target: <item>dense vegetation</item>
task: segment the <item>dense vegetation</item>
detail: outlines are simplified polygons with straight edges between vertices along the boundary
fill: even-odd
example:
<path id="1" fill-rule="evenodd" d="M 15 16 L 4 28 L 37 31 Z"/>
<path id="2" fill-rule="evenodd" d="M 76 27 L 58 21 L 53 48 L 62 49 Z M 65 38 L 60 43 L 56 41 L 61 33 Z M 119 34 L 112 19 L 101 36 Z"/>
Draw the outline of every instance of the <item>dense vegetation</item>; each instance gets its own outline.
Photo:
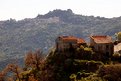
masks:
<path id="1" fill-rule="evenodd" d="M 109 58 L 111 58 L 112 59 L 105 58 L 105 56 L 102 57 L 100 53 L 95 53 L 90 47 L 86 46 L 81 46 L 77 48 L 75 48 L 69 47 L 71 48 L 64 50 L 66 51 L 57 51 L 55 48 L 51 49 L 50 53 L 45 57 L 43 57 L 42 51 L 38 50 L 34 52 L 31 51 L 26 54 L 24 61 L 24 65 L 25 66 L 21 67 L 16 63 L 8 64 L 5 69 L 3 69 L 0 73 L 0 81 L 121 81 L 121 64 L 116 64 L 121 62 L 119 59 L 114 59 L 118 57 L 113 56 Z M 100 58 L 102 59 L 99 59 Z"/>
<path id="2" fill-rule="evenodd" d="M 23 57 L 25 53 L 26 52 L 30 50 L 34 50 L 38 48 L 44 49 L 43 50 L 44 52 L 48 50 L 50 47 L 54 45 L 55 38 L 60 35 L 73 35 L 75 36 L 84 38 L 86 40 L 90 39 L 88 38 L 90 34 L 104 34 L 108 35 L 113 36 L 116 32 L 121 31 L 121 17 L 108 19 L 108 18 L 99 17 L 89 16 L 79 15 L 75 14 L 69 9 L 67 10 L 57 10 L 51 11 L 48 13 L 44 15 L 38 15 L 38 16 L 34 18 L 30 18 L 18 21 L 12 19 L 4 21 L 0 21 L 0 61 L 6 60 L 8 61 L 11 59 L 19 58 L 23 58 Z"/>

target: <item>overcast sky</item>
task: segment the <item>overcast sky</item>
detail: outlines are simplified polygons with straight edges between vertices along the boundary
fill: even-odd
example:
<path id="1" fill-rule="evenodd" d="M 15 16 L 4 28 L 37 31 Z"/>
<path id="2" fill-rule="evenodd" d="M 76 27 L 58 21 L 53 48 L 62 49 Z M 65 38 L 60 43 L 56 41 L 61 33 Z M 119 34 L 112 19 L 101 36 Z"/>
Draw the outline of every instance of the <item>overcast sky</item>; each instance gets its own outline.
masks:
<path id="1" fill-rule="evenodd" d="M 72 9 L 74 13 L 79 14 L 91 16 L 90 15 L 105 17 L 109 18 L 116 17 L 117 17 L 121 16 L 121 0 L 0 0 L 0 20 L 6 20 L 12 18 L 18 20 L 20 20 L 26 18 L 33 18 L 37 16 L 39 14 L 44 14 L 55 9 L 60 9 L 64 10 L 68 9 Z"/>

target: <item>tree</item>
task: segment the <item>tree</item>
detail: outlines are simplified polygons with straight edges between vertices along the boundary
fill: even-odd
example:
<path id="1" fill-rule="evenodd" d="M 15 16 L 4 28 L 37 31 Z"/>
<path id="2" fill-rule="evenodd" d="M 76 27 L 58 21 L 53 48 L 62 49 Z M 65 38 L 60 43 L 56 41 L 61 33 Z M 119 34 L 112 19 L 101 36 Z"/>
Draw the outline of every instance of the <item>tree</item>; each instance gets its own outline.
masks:
<path id="1" fill-rule="evenodd" d="M 42 62 L 43 58 L 42 56 L 42 52 L 40 50 L 36 50 L 34 53 L 31 51 L 26 54 L 25 61 L 25 65 L 30 68 L 34 68 L 38 70 L 40 70 L 40 66 Z"/>
<path id="2" fill-rule="evenodd" d="M 16 80 L 20 81 L 21 78 L 19 74 L 23 71 L 22 70 L 17 64 L 8 64 L 5 69 L 0 72 L 0 81 L 7 81 L 5 80 L 9 81 L 16 81 Z M 10 77 L 6 75 L 9 73 L 12 73 L 14 75 Z M 8 79 L 9 79 L 10 80 L 8 80 Z"/>
<path id="3" fill-rule="evenodd" d="M 19 75 L 22 71 L 22 70 L 18 65 L 14 64 L 9 64 L 8 67 L 9 71 L 13 72 L 15 76 L 16 81 L 18 78 L 18 81 L 20 81 L 20 76 Z"/>
<path id="4" fill-rule="evenodd" d="M 121 41 L 121 32 L 119 32 L 115 34 L 118 41 Z"/>
<path id="5" fill-rule="evenodd" d="M 105 81 L 121 81 L 121 64 L 117 64 L 113 65 L 105 65 L 101 67 L 100 68 L 98 71 L 98 76 L 102 77 L 103 78 L 107 80 Z"/>
<path id="6" fill-rule="evenodd" d="M 0 81 L 40 81 L 39 77 L 40 79 L 41 70 L 40 66 L 44 64 L 41 63 L 44 63 L 43 56 L 42 57 L 42 52 L 39 50 L 37 50 L 34 52 L 31 51 L 27 53 L 25 59 L 25 63 L 26 67 L 22 69 L 23 68 L 21 68 L 15 63 L 8 64 L 5 69 L 3 69 L 0 73 Z"/>

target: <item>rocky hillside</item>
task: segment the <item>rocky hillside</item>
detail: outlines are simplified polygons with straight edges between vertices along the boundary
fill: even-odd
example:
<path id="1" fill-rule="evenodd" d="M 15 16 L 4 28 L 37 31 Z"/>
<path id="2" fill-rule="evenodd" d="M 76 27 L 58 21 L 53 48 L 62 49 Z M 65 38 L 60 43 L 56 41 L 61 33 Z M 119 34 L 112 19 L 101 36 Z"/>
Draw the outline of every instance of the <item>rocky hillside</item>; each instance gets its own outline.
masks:
<path id="1" fill-rule="evenodd" d="M 8 20 L 4 21 L 0 21 L 0 60 L 4 60 L 10 58 L 22 58 L 26 52 L 30 50 L 34 50 L 38 48 L 43 49 L 43 51 L 47 51 L 52 46 L 54 46 L 54 42 L 56 37 L 60 35 L 73 35 L 79 37 L 81 37 L 88 41 L 89 37 L 89 35 L 100 34 L 107 34 L 113 36 L 116 32 L 121 31 L 121 17 L 117 18 L 113 18 L 109 19 L 102 17 L 86 16 L 73 13 L 72 10 L 68 9 L 69 10 L 57 10 L 51 11 L 44 15 L 38 15 L 37 17 L 28 19 L 17 21 L 13 19 Z"/>

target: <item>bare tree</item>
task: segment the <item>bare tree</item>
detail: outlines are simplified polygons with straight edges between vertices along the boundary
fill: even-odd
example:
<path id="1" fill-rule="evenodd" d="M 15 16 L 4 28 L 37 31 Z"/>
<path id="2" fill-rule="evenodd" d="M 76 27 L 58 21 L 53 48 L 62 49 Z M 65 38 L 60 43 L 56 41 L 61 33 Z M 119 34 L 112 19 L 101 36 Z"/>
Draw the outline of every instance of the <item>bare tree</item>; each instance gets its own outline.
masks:
<path id="1" fill-rule="evenodd" d="M 31 51 L 26 54 L 25 60 L 25 64 L 27 67 L 34 68 L 38 70 L 40 70 L 40 66 L 42 62 L 43 58 L 42 56 L 42 52 L 40 50 L 36 50 L 34 53 Z"/>

